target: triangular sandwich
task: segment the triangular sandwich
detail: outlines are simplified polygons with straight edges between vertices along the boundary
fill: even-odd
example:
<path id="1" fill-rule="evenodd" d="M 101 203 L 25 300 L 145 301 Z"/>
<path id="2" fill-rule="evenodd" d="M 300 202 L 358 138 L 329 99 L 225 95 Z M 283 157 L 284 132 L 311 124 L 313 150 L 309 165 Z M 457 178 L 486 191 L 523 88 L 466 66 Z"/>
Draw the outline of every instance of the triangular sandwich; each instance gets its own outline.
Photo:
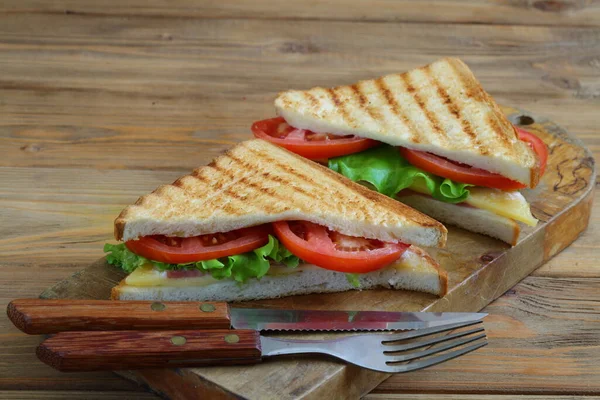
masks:
<path id="1" fill-rule="evenodd" d="M 443 295 L 447 288 L 447 275 L 430 256 L 416 246 L 444 246 L 447 230 L 438 222 L 405 205 L 370 190 L 320 165 L 261 140 L 251 140 L 237 145 L 208 165 L 197 169 L 169 185 L 163 186 L 124 209 L 115 222 L 115 238 L 125 243 L 106 246 L 108 261 L 132 273 L 112 291 L 115 299 L 193 300 L 233 301 L 277 297 L 295 294 L 342 291 L 357 288 L 367 289 L 378 286 L 417 290 Z"/>
<path id="2" fill-rule="evenodd" d="M 492 98 L 481 86 L 466 64 L 455 58 L 446 58 L 405 73 L 389 75 L 334 88 L 317 87 L 307 90 L 290 90 L 282 93 L 275 99 L 275 107 L 280 117 L 256 122 L 252 128 L 255 135 L 309 158 L 328 163 L 330 168 L 354 180 L 367 182 L 375 189 L 415 207 L 442 221 L 502 239 L 512 244 L 516 243 L 520 229 L 515 220 L 532 225 L 536 223 L 524 198 L 515 190 L 536 186 L 545 167 L 547 151 L 542 141 L 531 133 L 515 129 Z M 477 212 L 465 212 L 465 205 L 475 208 Z"/>

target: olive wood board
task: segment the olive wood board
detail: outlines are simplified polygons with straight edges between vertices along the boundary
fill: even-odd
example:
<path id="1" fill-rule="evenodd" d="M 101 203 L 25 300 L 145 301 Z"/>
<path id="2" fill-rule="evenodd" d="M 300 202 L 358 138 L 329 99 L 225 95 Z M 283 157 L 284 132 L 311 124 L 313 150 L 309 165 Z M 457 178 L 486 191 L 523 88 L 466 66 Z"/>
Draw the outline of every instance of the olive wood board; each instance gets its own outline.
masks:
<path id="1" fill-rule="evenodd" d="M 451 311 L 472 312 L 480 310 L 570 244 L 586 229 L 590 216 L 595 178 L 595 163 L 590 151 L 575 137 L 549 120 L 516 109 L 503 107 L 511 122 L 536 134 L 543 139 L 549 149 L 548 167 L 538 187 L 521 191 L 530 203 L 534 216 L 540 220 L 536 228 L 524 227 L 517 245 L 513 247 L 496 240 L 449 226 L 448 242 L 444 249 L 427 249 L 449 273 L 449 293 L 442 298 L 417 292 L 384 290 L 352 291 L 342 293 L 295 296 L 278 299 L 238 303 L 242 307 L 401 311 Z M 269 359 L 258 365 L 157 370 L 119 371 L 119 374 L 146 386 L 163 397 L 175 399 L 194 399 L 198 398 L 291 399 L 354 398 L 365 395 L 390 375 L 361 369 L 332 359 L 302 356 Z M 108 299 L 111 290 L 126 274 L 101 260 L 41 293 L 41 298 L 67 298 Z M 317 338 L 324 335 L 311 333 L 303 337 Z"/>

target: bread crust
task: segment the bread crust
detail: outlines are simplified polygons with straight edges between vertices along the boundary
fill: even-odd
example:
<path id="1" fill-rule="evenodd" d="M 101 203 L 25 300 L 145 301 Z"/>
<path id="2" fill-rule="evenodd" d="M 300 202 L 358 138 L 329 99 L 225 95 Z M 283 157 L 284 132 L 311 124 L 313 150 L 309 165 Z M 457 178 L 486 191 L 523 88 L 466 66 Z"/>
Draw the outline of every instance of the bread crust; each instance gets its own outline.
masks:
<path id="1" fill-rule="evenodd" d="M 410 249 L 413 253 L 425 260 L 429 265 L 437 271 L 440 288 L 440 292 L 438 294 L 441 298 L 447 294 L 449 284 L 448 275 L 447 271 L 442 268 L 437 261 L 436 261 L 426 252 L 422 249 L 415 246 L 411 246 Z"/>

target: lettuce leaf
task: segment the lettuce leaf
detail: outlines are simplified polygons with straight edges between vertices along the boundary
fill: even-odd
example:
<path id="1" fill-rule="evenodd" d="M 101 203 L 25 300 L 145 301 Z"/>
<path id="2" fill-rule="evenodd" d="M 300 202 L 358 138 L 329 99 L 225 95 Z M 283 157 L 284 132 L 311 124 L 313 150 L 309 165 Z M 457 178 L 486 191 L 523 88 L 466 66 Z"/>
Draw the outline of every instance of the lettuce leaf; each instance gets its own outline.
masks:
<path id="1" fill-rule="evenodd" d="M 353 287 L 358 288 L 360 287 L 359 274 L 353 273 L 347 273 L 345 274 L 348 281 Z"/>
<path id="2" fill-rule="evenodd" d="M 169 270 L 191 270 L 195 269 L 209 273 L 216 279 L 231 278 L 242 283 L 251 278 L 260 278 L 268 273 L 270 266 L 269 259 L 293 268 L 297 267 L 301 261 L 287 249 L 273 236 L 269 234 L 269 240 L 267 244 L 250 252 L 211 260 L 182 264 L 170 264 L 149 260 L 128 250 L 123 243 L 115 245 L 105 243 L 104 250 L 107 255 L 108 263 L 119 267 L 128 273 L 132 273 L 136 268 L 148 263 L 162 271 Z"/>
<path id="3" fill-rule="evenodd" d="M 356 182 L 367 182 L 379 192 L 392 198 L 403 189 L 412 189 L 421 193 L 426 192 L 439 201 L 450 203 L 459 203 L 465 201 L 469 195 L 468 187 L 473 185 L 455 182 L 429 173 L 410 164 L 406 159 L 401 156 L 396 148 L 388 145 L 384 145 L 357 153 L 330 159 L 328 167 Z"/>

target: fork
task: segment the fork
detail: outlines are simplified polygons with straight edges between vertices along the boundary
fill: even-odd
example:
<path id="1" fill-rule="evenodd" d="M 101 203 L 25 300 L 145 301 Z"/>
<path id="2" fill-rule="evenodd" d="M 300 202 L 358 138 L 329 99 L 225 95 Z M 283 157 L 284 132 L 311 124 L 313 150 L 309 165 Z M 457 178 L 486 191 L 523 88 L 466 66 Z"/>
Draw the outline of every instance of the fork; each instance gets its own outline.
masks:
<path id="1" fill-rule="evenodd" d="M 456 329 L 483 323 L 479 320 L 471 322 L 454 324 L 393 334 L 367 334 L 352 336 L 347 336 L 336 340 L 322 341 L 276 339 L 269 337 L 261 338 L 263 357 L 290 354 L 313 353 L 326 354 L 364 368 L 376 371 L 390 373 L 403 373 L 428 367 L 463 355 L 486 345 L 487 339 L 482 326 L 480 327 L 447 335 L 401 344 L 396 344 L 408 340 L 430 336 Z M 429 346 L 433 346 L 426 350 L 414 351 Z M 438 353 L 436 357 L 424 358 Z M 406 364 L 398 363 L 419 360 Z M 469 346 L 463 346 L 473 342 L 477 342 Z M 451 349 L 457 349 L 451 352 L 444 352 Z M 432 347 L 437 344 L 441 346 Z"/>
<path id="2" fill-rule="evenodd" d="M 296 354 L 326 354 L 364 368 L 387 373 L 407 372 L 427 367 L 462 355 L 486 345 L 486 337 L 482 326 L 468 330 L 440 336 L 432 335 L 479 324 L 483 321 L 479 320 L 393 334 L 382 333 L 347 336 L 330 340 L 308 340 L 286 339 L 263 335 L 253 330 L 197 330 L 61 332 L 44 341 L 37 349 L 39 359 L 60 371 L 82 371 L 204 366 L 212 365 L 257 363 L 266 357 Z"/>

